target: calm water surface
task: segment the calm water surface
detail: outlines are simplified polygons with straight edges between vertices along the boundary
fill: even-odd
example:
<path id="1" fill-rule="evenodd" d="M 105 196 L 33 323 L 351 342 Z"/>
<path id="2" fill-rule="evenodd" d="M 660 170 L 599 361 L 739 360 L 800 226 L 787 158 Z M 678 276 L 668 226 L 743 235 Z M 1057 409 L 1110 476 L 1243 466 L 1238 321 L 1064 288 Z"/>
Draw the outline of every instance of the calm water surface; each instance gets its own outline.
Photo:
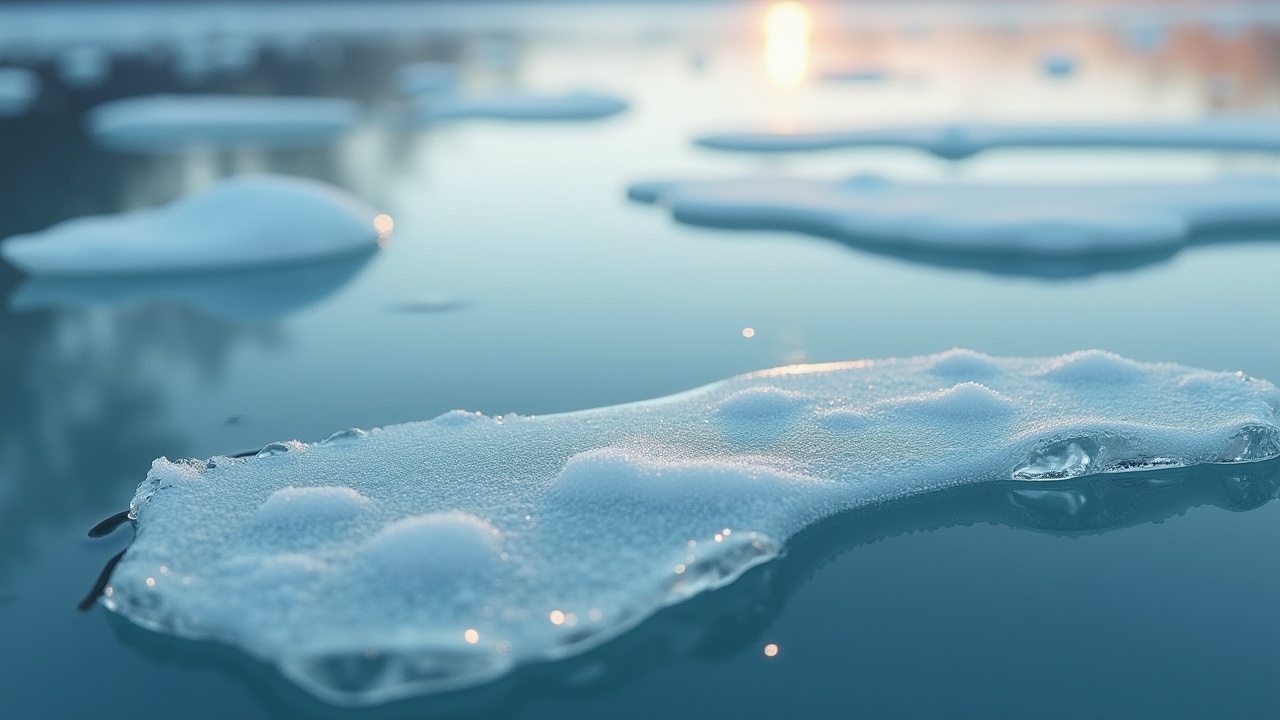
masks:
<path id="1" fill-rule="evenodd" d="M 41 228 L 67 218 L 161 203 L 233 174 L 266 170 L 312 176 L 340 185 L 396 219 L 395 243 L 375 256 L 280 271 L 98 283 L 33 283 L 0 266 L 0 639 L 0 718 L 206 718 L 363 717 L 322 708 L 232 651 L 155 637 L 77 603 L 129 533 L 90 541 L 84 531 L 126 504 L 154 457 L 201 457 L 254 449 L 272 441 L 428 418 L 452 409 L 541 414 L 650 398 L 774 364 L 920 354 L 962 345 L 995 354 L 1048 355 L 1088 347 L 1280 380 L 1280 338 L 1272 318 L 1280 296 L 1280 236 L 1203 245 L 1132 267 L 954 267 L 933 257 L 887 257 L 800 235 L 702 230 L 674 225 L 662 210 L 625 201 L 631 180 L 761 173 L 1035 182 L 1196 179 L 1237 172 L 1280 173 L 1280 158 L 1238 153 L 998 151 L 956 165 L 908 151 L 852 151 L 794 158 L 735 157 L 691 148 L 694 132 L 762 126 L 956 120 L 1179 119 L 1214 110 L 1280 110 L 1280 29 L 1177 24 L 1144 45 L 1104 25 L 1013 27 L 832 20 L 820 6 L 807 43 L 765 38 L 754 23 L 741 33 L 689 30 L 678 9 L 649 12 L 643 31 L 459 33 L 378 43 L 317 39 L 290 48 L 259 47 L 256 66 L 183 78 L 167 54 L 118 59 L 103 85 L 69 89 L 38 59 L 47 90 L 31 115 L 0 120 L 0 237 Z M 799 538 L 790 554 L 726 589 L 664 613 L 614 644 L 566 664 L 531 668 L 489 689 L 381 709 L 371 717 L 647 718 L 708 716 L 1273 718 L 1280 707 L 1280 529 L 1275 465 L 1062 484 L 1037 493 L 1001 484 L 833 520 Z M 371 117 L 353 135 L 327 148 L 122 155 L 95 148 L 80 128 L 84 111 L 103 100 L 155 91 L 210 91 L 345 95 L 365 102 Z M 396 125 L 393 71 L 400 63 L 423 59 L 459 60 L 471 86 L 592 87 L 629 97 L 633 111 L 595 123 Z M 819 83 L 820 70 L 884 67 L 882 82 Z M 1067 49 L 1078 62 L 1070 78 L 1046 77 L 1039 58 Z"/>

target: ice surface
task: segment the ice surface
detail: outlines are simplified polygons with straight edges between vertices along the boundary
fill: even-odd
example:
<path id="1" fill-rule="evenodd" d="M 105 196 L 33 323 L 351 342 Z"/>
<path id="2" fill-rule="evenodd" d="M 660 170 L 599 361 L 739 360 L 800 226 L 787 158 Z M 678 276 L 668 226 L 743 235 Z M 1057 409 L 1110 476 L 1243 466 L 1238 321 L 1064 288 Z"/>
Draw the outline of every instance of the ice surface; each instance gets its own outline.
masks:
<path id="1" fill-rule="evenodd" d="M 592 92 L 578 91 L 544 94 L 520 91 L 505 91 L 480 94 L 442 94 L 419 98 L 414 107 L 416 118 L 429 121 L 468 119 L 487 119 L 525 121 L 587 120 L 609 117 L 629 108 L 626 101 L 616 97 Z"/>
<path id="2" fill-rule="evenodd" d="M 96 142 L 111 149 L 142 153 L 166 153 L 192 146 L 232 147 L 245 146 L 291 147 L 325 143 L 350 131 L 360 119 L 360 107 L 353 101 L 335 98 L 307 97 L 263 97 L 220 95 L 156 95 L 113 101 L 93 109 L 88 116 L 88 128 Z"/>
<path id="3" fill-rule="evenodd" d="M 255 175 L 224 180 L 213 187 L 160 208 L 68 220 L 36 233 L 11 237 L 0 242 L 0 257 L 31 275 L 86 275 L 199 271 L 304 262 L 375 249 L 389 237 L 392 221 L 337 188 L 306 179 L 272 175 Z"/>
<path id="4" fill-rule="evenodd" d="M 34 72 L 21 68 L 0 67 L 0 117 L 23 114 L 31 107 L 40 91 L 40 84 L 39 79 Z"/>
<path id="5" fill-rule="evenodd" d="M 1238 230 L 1273 229 L 1280 226 L 1280 177 L 1231 177 L 1186 184 L 1040 186 L 1036 185 L 992 185 L 956 182 L 904 184 L 867 175 L 843 181 L 823 181 L 765 177 L 708 181 L 639 183 L 629 189 L 631 199 L 668 206 L 678 221 L 706 226 L 754 229 L 797 230 L 860 244 L 938 251 L 1060 257 L 1123 253 L 1148 253 L 1174 249 L 1199 236 Z"/>
<path id="6" fill-rule="evenodd" d="M 778 556 L 793 535 L 835 513 L 964 486 L 1025 481 L 1026 490 L 1052 494 L 1055 479 L 1146 468 L 1255 461 L 1280 455 L 1280 389 L 1246 375 L 1136 362 L 1096 350 L 1049 358 L 1001 359 L 962 349 L 926 357 L 785 367 L 749 374 L 660 400 L 544 417 L 489 417 L 457 410 L 426 422 L 339 433 L 320 443 L 276 443 L 249 459 L 157 460 L 131 503 L 138 534 L 113 576 L 103 604 L 142 627 L 169 634 L 228 643 L 278 667 L 283 675 L 330 703 L 368 704 L 482 683 L 525 663 L 573 656 L 620 634 L 663 607 L 736 580 L 746 570 Z"/>
<path id="7" fill-rule="evenodd" d="M 1280 116 L 1237 116 L 1213 118 L 1195 122 L 1047 125 L 965 124 L 868 128 L 829 131 L 751 132 L 704 135 L 696 139 L 697 145 L 720 150 L 750 152 L 799 152 L 851 147 L 906 147 L 917 148 L 946 159 L 962 159 L 992 148 L 1079 147 L 1108 148 L 1229 150 L 1280 152 Z M 1047 59 L 1045 72 L 1052 72 Z M 1062 70 L 1055 61 L 1054 69 Z"/>

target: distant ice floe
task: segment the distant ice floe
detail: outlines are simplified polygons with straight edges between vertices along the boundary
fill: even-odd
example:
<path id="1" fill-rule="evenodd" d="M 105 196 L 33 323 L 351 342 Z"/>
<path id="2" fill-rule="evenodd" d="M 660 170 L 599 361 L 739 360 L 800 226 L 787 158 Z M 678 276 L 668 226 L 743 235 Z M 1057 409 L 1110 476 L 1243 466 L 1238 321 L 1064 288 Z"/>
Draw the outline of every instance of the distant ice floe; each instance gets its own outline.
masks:
<path id="1" fill-rule="evenodd" d="M 401 67 L 396 74 L 396 88 L 401 95 L 409 97 L 452 91 L 457 87 L 460 79 L 460 70 L 456 64 L 443 62 L 420 62 Z"/>
<path id="2" fill-rule="evenodd" d="M 152 301 L 175 302 L 208 316 L 239 323 L 265 322 L 286 316 L 322 301 L 350 282 L 372 260 L 371 251 L 289 266 L 206 272 L 179 272 L 116 276 L 41 276 L 29 278 L 9 297 L 9 309 L 14 312 L 27 312 L 35 310 L 127 305 Z"/>
<path id="3" fill-rule="evenodd" d="M 340 432 L 318 443 L 273 442 L 254 457 L 156 461 L 130 506 L 138 532 L 101 598 L 106 608 L 151 631 L 236 646 L 329 704 L 366 705 L 485 683 L 525 663 L 571 658 L 618 636 L 659 610 L 735 581 L 749 569 L 779 557 L 797 533 L 837 514 L 957 488 L 999 486 L 1035 512 L 1069 511 L 1080 505 L 1054 481 L 1202 464 L 1252 463 L 1280 456 L 1280 389 L 1245 375 L 1137 362 L 1096 350 L 1046 358 L 996 358 L 963 349 L 925 357 L 784 367 L 748 374 L 659 400 L 543 417 L 487 416 L 455 410 L 428 422 Z"/>
<path id="4" fill-rule="evenodd" d="M 0 257 L 31 275 L 87 275 L 198 271 L 296 263 L 371 250 L 386 242 L 392 229 L 391 217 L 378 213 L 337 188 L 311 180 L 283 176 L 261 175 L 227 179 L 207 190 L 182 199 L 164 207 L 68 220 L 36 233 L 10 237 L 0 243 Z"/>
<path id="5" fill-rule="evenodd" d="M 760 153 L 813 151 L 859 147 L 905 147 L 921 149 L 945 159 L 962 159 L 994 148 L 1061 148 L 1076 147 L 1134 149 L 1193 149 L 1280 152 L 1280 116 L 1214 118 L 1193 122 L 1050 125 L 964 124 L 909 127 L 890 127 L 829 131 L 795 132 L 747 132 L 704 135 L 694 141 L 700 146 L 719 150 Z"/>
<path id="6" fill-rule="evenodd" d="M 99 86 L 110 74 L 112 59 L 110 54 L 102 48 L 82 45 L 67 49 L 59 55 L 57 67 L 60 79 L 69 86 L 80 88 Z"/>
<path id="7" fill-rule="evenodd" d="M 862 245 L 958 253 L 1009 254 L 1052 258 L 1175 250 L 1200 237 L 1225 232 L 1280 228 L 1280 177 L 1232 177 L 1187 184 L 1039 186 L 956 183 L 897 183 L 870 175 L 843 181 L 824 181 L 766 177 L 728 180 L 640 183 L 630 187 L 629 196 L 636 201 L 663 204 L 679 222 L 712 227 L 800 231 Z"/>
<path id="8" fill-rule="evenodd" d="M 0 117 L 22 115 L 33 105 L 40 92 L 40 82 L 38 76 L 32 71 L 22 68 L 0 67 Z"/>
<path id="9" fill-rule="evenodd" d="M 560 121 L 600 119 L 624 112 L 629 106 L 626 101 L 616 97 L 585 91 L 545 94 L 520 91 L 504 91 L 479 94 L 445 94 L 418 98 L 413 106 L 416 119 L 431 121 L 481 119 L 524 121 Z"/>
<path id="10" fill-rule="evenodd" d="M 221 147 L 261 146 L 266 147 L 292 147 L 327 143 L 349 132 L 360 120 L 359 104 L 346 99 L 310 97 L 264 97 L 217 95 L 157 95 L 113 101 L 93 109 L 87 118 L 88 130 L 99 145 L 116 150 L 141 153 L 166 153 L 194 146 Z"/>
<path id="11" fill-rule="evenodd" d="M 1049 52 L 1041 58 L 1041 68 L 1044 74 L 1052 77 L 1063 78 L 1071 76 L 1076 72 L 1078 63 L 1076 58 L 1073 54 L 1063 51 Z"/>

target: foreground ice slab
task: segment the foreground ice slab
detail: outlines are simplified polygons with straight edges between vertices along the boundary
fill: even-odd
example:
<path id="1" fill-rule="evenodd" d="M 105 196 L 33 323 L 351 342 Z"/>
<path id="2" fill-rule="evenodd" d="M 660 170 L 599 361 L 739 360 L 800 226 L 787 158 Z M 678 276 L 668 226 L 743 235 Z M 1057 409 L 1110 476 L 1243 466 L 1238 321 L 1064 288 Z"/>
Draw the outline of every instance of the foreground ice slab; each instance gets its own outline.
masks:
<path id="1" fill-rule="evenodd" d="M 14 68 L 0 67 L 0 117 L 21 115 L 27 111 L 34 102 L 40 91 L 40 84 L 38 76 L 32 71 L 22 68 Z"/>
<path id="2" fill-rule="evenodd" d="M 589 92 L 576 91 L 556 94 L 540 94 L 513 91 L 471 95 L 467 94 L 443 94 L 420 98 L 414 107 L 416 118 L 426 121 L 472 119 L 486 119 L 522 121 L 586 120 L 602 118 L 617 114 L 629 108 L 626 101 L 612 96 Z"/>
<path id="3" fill-rule="evenodd" d="M 368 704 L 476 684 L 499 677 L 522 663 L 571 657 L 616 636 L 662 608 L 731 582 L 747 570 L 779 555 L 792 535 L 836 513 L 961 486 L 1025 481 L 1029 503 L 1060 479 L 1151 468 L 1260 461 L 1280 455 L 1280 389 L 1248 376 L 1134 362 L 1097 350 L 1050 358 L 1003 359 L 958 350 L 927 357 L 786 367 L 749 374 L 656 401 L 543 417 L 489 417 L 458 411 L 424 422 L 336 434 L 321 443 L 273 443 L 251 458 L 156 462 L 130 505 L 138 532 L 102 599 L 106 607 L 146 629 L 227 643 L 277 667 L 283 675 L 329 703 Z"/>
<path id="4" fill-rule="evenodd" d="M 142 153 L 165 153 L 193 146 L 231 147 L 247 146 L 292 147 L 326 143 L 350 131 L 360 119 L 358 104 L 345 99 L 309 97 L 261 97 L 218 95 L 157 95 L 113 101 L 92 109 L 87 120 L 89 132 L 99 144 L 115 150 Z"/>
<path id="5" fill-rule="evenodd" d="M 678 221 L 705 226 L 752 229 L 795 230 L 871 246 L 902 247 L 959 253 L 1014 254 L 1049 257 L 1148 252 L 1176 249 L 1198 236 L 1238 230 L 1274 229 L 1280 226 L 1280 177 L 1231 177 L 1189 184 L 1044 186 L 955 183 L 895 183 L 878 177 L 860 176 L 841 182 L 766 177 L 731 180 L 637 183 L 628 190 L 632 200 L 666 205 Z"/>
<path id="6" fill-rule="evenodd" d="M 946 159 L 963 159 L 992 148 L 1078 147 L 1107 148 L 1232 150 L 1278 152 L 1280 148 L 1280 116 L 1211 119 L 1198 122 L 1053 125 L 960 124 L 935 126 L 870 128 L 838 131 L 790 132 L 748 132 L 705 135 L 696 139 L 697 145 L 720 150 L 762 153 L 812 151 L 857 147 L 906 147 L 920 149 Z"/>
<path id="7" fill-rule="evenodd" d="M 193 271 L 297 263 L 374 249 L 387 241 L 393 222 L 337 188 L 307 179 L 262 174 L 225 180 L 207 190 L 160 208 L 137 210 L 116 215 L 79 218 L 63 222 L 37 233 L 16 236 L 0 241 L 0 256 L 21 270 L 34 275 L 87 275 Z"/>

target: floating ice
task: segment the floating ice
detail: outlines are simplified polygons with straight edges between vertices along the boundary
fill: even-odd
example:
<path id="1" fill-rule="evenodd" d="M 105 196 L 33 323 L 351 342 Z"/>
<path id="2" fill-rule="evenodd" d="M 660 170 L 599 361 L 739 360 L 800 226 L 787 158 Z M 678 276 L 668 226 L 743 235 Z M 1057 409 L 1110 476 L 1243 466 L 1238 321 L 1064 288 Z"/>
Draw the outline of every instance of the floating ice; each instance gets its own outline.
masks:
<path id="1" fill-rule="evenodd" d="M 24 114 L 31 106 L 40 92 L 40 84 L 39 79 L 34 72 L 21 68 L 0 67 L 0 117 Z"/>
<path id="2" fill-rule="evenodd" d="M 1098 350 L 1040 359 L 1003 359 L 957 349 L 928 357 L 785 367 L 749 374 L 660 400 L 544 417 L 491 417 L 456 411 L 429 421 L 340 434 L 317 444 L 277 443 L 252 458 L 156 462 L 131 503 L 138 535 L 114 573 L 104 604 L 145 629 L 231 644 L 279 668 L 283 675 L 330 703 L 366 704 L 478 684 L 528 662 L 571 657 L 622 633 L 663 607 L 724 584 L 776 556 L 798 531 L 836 513 L 956 487 L 1025 481 L 1025 504 L 1050 502 L 1055 479 L 1147 468 L 1261 460 L 1280 454 L 1280 389 L 1247 376 L 1131 361 Z"/>
<path id="3" fill-rule="evenodd" d="M 857 244 L 962 253 L 1015 254 L 1058 258 L 1096 254 L 1146 253 L 1175 249 L 1200 236 L 1235 230 L 1280 227 L 1280 179 L 1269 177 L 1232 177 L 1187 184 L 1044 186 L 953 183 L 901 184 L 870 176 L 861 176 L 842 182 L 773 178 L 634 184 L 628 192 L 633 200 L 665 204 L 679 222 L 727 228 L 797 230 Z"/>
<path id="4" fill-rule="evenodd" d="M 1194 149 L 1280 152 L 1280 117 L 1238 116 L 1207 119 L 1196 122 L 1161 122 L 1149 123 L 1050 125 L 960 124 L 934 126 L 892 127 L 810 132 L 749 132 L 706 135 L 695 139 L 698 145 L 718 150 L 767 153 L 813 151 L 852 147 L 907 147 L 920 149 L 946 159 L 963 159 L 992 148 L 1077 147 L 1155 149 Z"/>
<path id="5" fill-rule="evenodd" d="M 82 88 L 100 85 L 110 74 L 112 60 L 110 54 L 102 48 L 91 46 L 76 46 L 63 51 L 58 58 L 58 73 L 63 82 L 74 87 Z"/>
<path id="6" fill-rule="evenodd" d="M 1075 73 L 1077 65 L 1076 59 L 1072 54 L 1060 51 L 1045 54 L 1041 60 L 1041 69 L 1047 76 L 1063 78 L 1071 76 Z"/>
<path id="7" fill-rule="evenodd" d="M 864 83 L 869 84 L 881 82 L 890 77 L 886 69 L 878 66 L 858 66 L 844 69 L 835 69 L 822 72 L 820 77 L 823 81 L 835 83 L 849 83 L 853 84 Z"/>
<path id="8" fill-rule="evenodd" d="M 399 92 L 407 97 L 452 91 L 458 84 L 460 75 L 458 66 L 452 63 L 436 62 L 420 62 L 401 67 L 396 74 L 396 85 Z"/>
<path id="9" fill-rule="evenodd" d="M 350 131 L 360 118 L 359 106 L 350 100 L 314 97 L 261 97 L 218 95 L 158 95 L 113 101 L 93 109 L 88 116 L 88 128 L 96 142 L 111 149 L 142 153 L 165 153 L 193 146 L 233 147 L 246 146 L 291 147 L 326 143 Z"/>
<path id="10" fill-rule="evenodd" d="M 263 175 L 226 179 L 210 189 L 161 208 L 137 210 L 116 215 L 79 218 L 63 222 L 37 233 L 10 237 L 0 243 L 0 257 L 32 275 L 80 275 L 194 271 L 298 263 L 375 249 L 389 237 L 391 221 L 338 189 L 312 180 L 282 176 Z"/>
<path id="11" fill-rule="evenodd" d="M 418 98 L 414 108 L 416 118 L 429 121 L 469 119 L 488 119 L 522 121 L 590 120 L 615 115 L 629 108 L 626 101 L 612 96 L 589 92 L 575 91 L 556 94 L 537 94 L 519 91 L 509 91 L 473 95 L 465 94 L 442 94 Z"/>

